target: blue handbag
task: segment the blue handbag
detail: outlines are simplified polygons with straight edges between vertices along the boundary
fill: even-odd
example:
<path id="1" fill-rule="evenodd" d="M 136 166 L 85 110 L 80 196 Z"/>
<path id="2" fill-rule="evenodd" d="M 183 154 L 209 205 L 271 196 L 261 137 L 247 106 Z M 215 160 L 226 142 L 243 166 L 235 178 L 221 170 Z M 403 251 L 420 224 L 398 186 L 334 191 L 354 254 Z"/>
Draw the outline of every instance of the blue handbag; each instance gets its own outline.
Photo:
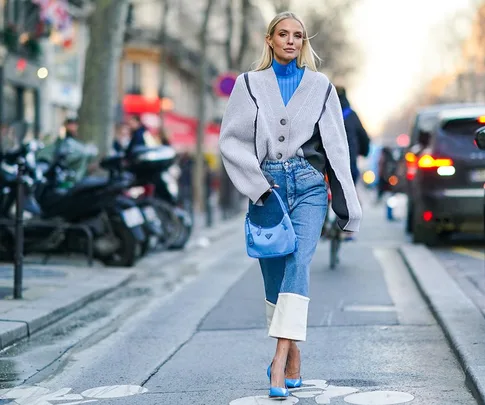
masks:
<path id="1" fill-rule="evenodd" d="M 283 217 L 279 224 L 272 227 L 264 228 L 259 225 L 252 223 L 249 218 L 249 213 L 246 214 L 245 227 L 247 253 L 250 257 L 259 259 L 264 258 L 274 258 L 288 255 L 294 252 L 297 248 L 297 238 L 287 210 L 279 194 L 273 188 L 273 192 L 277 198 L 283 213 Z"/>

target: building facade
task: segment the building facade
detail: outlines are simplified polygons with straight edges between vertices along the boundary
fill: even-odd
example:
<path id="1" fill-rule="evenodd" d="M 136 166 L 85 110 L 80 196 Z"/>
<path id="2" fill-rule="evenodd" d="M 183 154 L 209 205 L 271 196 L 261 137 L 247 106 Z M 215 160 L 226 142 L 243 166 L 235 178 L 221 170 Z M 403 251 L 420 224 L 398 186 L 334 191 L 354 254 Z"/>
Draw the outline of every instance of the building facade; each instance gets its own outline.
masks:
<path id="1" fill-rule="evenodd" d="M 120 106 L 124 114 L 132 113 L 145 115 L 147 122 L 160 124 L 178 149 L 193 151 L 197 126 L 199 91 L 199 76 L 201 64 L 200 33 L 206 1 L 194 0 L 167 0 L 158 2 L 132 2 L 128 20 L 124 53 L 120 66 Z M 207 79 L 205 87 L 206 147 L 213 148 L 217 145 L 218 127 L 227 99 L 217 95 L 213 88 L 214 83 L 219 75 L 228 71 L 227 59 L 224 53 L 228 34 L 227 30 L 226 11 L 228 0 L 216 0 L 209 22 L 208 33 L 208 44 L 206 52 L 207 68 Z M 255 58 L 255 48 L 259 52 L 266 23 L 259 8 L 252 5 L 248 33 L 248 59 Z M 236 29 L 242 25 L 240 14 L 236 8 L 233 13 Z M 250 68 L 250 63 L 247 63 L 246 71 Z"/>

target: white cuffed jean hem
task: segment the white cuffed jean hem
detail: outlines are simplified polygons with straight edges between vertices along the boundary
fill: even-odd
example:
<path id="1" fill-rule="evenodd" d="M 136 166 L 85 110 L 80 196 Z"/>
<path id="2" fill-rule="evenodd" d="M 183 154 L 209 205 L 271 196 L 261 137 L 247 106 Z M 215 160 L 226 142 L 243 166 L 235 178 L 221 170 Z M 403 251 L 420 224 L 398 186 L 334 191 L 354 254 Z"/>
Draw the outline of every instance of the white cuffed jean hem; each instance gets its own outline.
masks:
<path id="1" fill-rule="evenodd" d="M 266 318 L 268 331 L 268 333 L 271 326 L 271 324 L 276 306 L 276 305 L 266 300 L 265 299 L 266 314 Z"/>
<path id="2" fill-rule="evenodd" d="M 298 294 L 290 293 L 280 293 L 276 304 L 269 329 L 268 336 L 275 338 L 283 338 L 298 341 L 306 341 L 307 320 L 308 312 L 309 298 Z M 269 305 L 267 305 L 267 317 Z"/>

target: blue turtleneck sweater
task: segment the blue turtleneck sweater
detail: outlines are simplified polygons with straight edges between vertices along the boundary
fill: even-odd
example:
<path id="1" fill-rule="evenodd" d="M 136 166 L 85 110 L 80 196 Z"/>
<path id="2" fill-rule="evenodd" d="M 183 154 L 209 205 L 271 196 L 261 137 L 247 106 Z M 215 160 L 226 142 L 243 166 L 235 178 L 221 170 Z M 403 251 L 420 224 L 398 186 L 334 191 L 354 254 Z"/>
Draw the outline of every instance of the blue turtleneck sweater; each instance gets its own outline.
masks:
<path id="1" fill-rule="evenodd" d="M 272 66 L 276 75 L 281 94 L 285 105 L 285 107 L 288 103 L 299 84 L 303 76 L 304 70 L 297 67 L 296 59 L 293 60 L 286 65 L 281 64 L 273 59 Z"/>

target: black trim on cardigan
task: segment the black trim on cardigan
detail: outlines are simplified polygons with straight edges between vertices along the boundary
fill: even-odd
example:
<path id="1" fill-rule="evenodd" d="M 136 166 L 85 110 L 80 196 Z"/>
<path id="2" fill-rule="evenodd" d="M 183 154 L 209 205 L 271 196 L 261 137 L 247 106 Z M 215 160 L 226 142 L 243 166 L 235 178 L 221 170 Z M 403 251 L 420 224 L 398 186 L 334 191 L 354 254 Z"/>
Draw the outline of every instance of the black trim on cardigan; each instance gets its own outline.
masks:
<path id="1" fill-rule="evenodd" d="M 257 133 L 257 122 L 258 118 L 259 108 L 257 101 L 251 90 L 249 82 L 248 73 L 249 72 L 245 72 L 244 75 L 245 82 L 249 93 L 252 99 L 256 106 L 256 114 L 254 122 L 254 140 L 253 138 L 254 143 L 254 147 L 256 158 L 257 158 L 259 162 L 256 139 Z"/>

